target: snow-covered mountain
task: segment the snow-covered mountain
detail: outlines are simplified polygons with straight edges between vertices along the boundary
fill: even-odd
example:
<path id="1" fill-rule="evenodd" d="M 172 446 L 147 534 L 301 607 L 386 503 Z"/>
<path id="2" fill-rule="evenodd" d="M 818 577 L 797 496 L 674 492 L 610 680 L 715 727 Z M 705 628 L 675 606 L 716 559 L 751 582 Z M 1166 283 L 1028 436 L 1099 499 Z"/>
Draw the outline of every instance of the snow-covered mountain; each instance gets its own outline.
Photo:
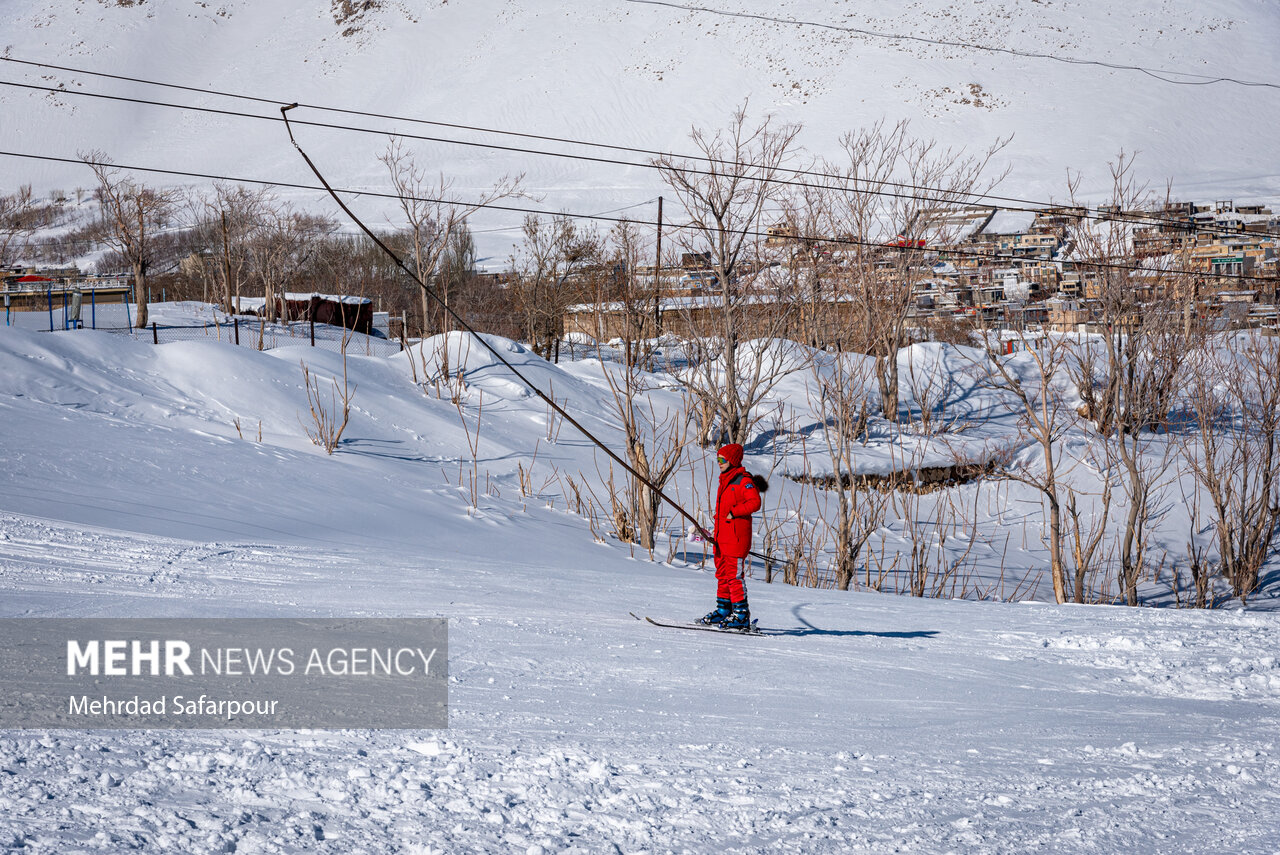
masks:
<path id="1" fill-rule="evenodd" d="M 1002 191 L 1031 199 L 1062 198 L 1068 169 L 1083 171 L 1085 193 L 1106 190 L 1108 161 L 1120 151 L 1139 152 L 1138 169 L 1148 180 L 1194 199 L 1280 197 L 1272 144 L 1280 129 L 1276 88 L 1205 82 L 1204 76 L 1280 82 L 1280 10 L 1266 0 L 1216 0 L 1194 4 L 1155 0 L 1032 0 L 1025 2 L 922 0 L 726 0 L 709 11 L 634 0 L 434 0 L 420 3 L 215 0 L 10 0 L 0 7 L 0 38 L 5 56 L 267 98 L 653 149 L 687 151 L 690 126 L 720 127 L 733 107 L 749 99 L 751 112 L 805 125 L 801 140 L 814 153 L 834 154 L 840 133 L 884 119 L 909 118 L 915 134 L 974 149 L 1013 134 L 1001 158 L 1012 170 Z M 98 148 L 121 163 L 313 184 L 280 123 L 52 93 L 0 85 L 0 149 L 67 157 Z M 524 173 L 544 209 L 595 212 L 638 204 L 636 216 L 650 216 L 661 185 L 649 169 L 423 141 L 423 157 L 466 191 L 488 186 L 504 173 Z M 275 106 L 0 62 L 5 81 L 243 111 L 277 119 Z M 335 185 L 385 188 L 384 136 L 307 127 L 300 139 Z M 293 116 L 375 129 L 583 153 L 572 146 L 300 109 Z M 84 167 L 0 157 L 0 188 L 30 182 L 41 190 L 89 185 Z M 929 43 L 928 39 L 1178 72 L 1159 74 Z M 476 221 L 476 228 L 513 226 L 520 215 L 494 212 Z M 616 159 L 642 161 L 644 156 L 614 152 Z"/>

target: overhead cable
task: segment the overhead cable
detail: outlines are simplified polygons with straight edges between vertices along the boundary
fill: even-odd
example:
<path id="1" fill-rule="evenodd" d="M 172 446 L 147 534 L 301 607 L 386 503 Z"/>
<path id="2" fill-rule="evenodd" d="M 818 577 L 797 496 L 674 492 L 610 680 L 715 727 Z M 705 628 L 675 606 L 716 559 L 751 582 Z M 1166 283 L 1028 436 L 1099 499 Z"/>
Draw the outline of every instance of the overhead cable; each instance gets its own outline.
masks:
<path id="1" fill-rule="evenodd" d="M 1149 212 L 1108 211 L 1070 203 L 1031 200 L 989 193 L 937 188 L 905 182 L 871 180 L 815 170 L 778 166 L 769 171 L 797 176 L 797 180 L 771 176 L 766 180 L 744 173 L 744 180 L 846 192 L 854 192 L 913 201 L 956 205 L 960 204 L 1034 213 L 1049 209 L 1072 209 L 1089 218 L 1131 222 L 1137 225 L 1157 225 L 1177 230 L 1224 235 L 1247 234 L 1243 229 L 1218 226 L 1209 227 Z M 678 154 L 627 146 L 452 123 L 320 105 L 299 104 L 306 109 L 461 130 L 632 153 L 667 160 L 662 168 L 650 162 L 633 162 L 456 139 L 402 133 L 334 123 L 308 122 L 294 118 L 294 123 L 347 131 L 401 137 L 436 143 L 485 148 L 532 155 L 593 161 L 606 164 L 649 169 L 663 168 L 694 174 L 709 174 L 704 170 L 694 170 L 675 161 L 699 162 L 747 171 L 764 168 L 759 164 L 724 160 L 704 155 Z M 0 56 L 0 60 L 19 64 L 271 105 L 276 106 L 281 100 L 203 88 Z M 274 121 L 277 117 L 213 108 L 181 104 L 12 81 L 0 81 L 0 85 L 170 108 Z M 844 182 L 844 186 L 812 183 L 799 177 Z M 942 194 L 943 198 L 931 198 L 918 193 Z M 909 193 L 894 193 L 882 188 L 914 191 Z"/>
<path id="2" fill-rule="evenodd" d="M 1112 70 L 1139 72 L 1169 84 L 1202 86 L 1222 83 L 1250 87 L 1280 89 L 1280 83 L 1248 80 L 1234 77 L 1156 68 L 1025 50 L 957 40 L 937 39 L 913 34 L 889 33 L 864 28 L 821 22 L 672 2 L 668 0 L 622 0 L 629 3 L 672 8 L 684 11 L 835 31 L 900 42 L 911 42 L 1028 58 L 1049 60 L 1079 66 L 1094 66 Z M 1184 80 L 1169 79 L 1170 74 L 1190 79 Z"/>

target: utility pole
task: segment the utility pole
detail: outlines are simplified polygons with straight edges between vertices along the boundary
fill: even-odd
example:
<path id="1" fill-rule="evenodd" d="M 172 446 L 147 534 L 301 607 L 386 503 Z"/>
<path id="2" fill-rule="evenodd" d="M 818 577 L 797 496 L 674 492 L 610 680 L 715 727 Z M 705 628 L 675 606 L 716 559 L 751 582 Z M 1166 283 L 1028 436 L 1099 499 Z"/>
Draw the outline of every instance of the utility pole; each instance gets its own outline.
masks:
<path id="1" fill-rule="evenodd" d="M 229 313 L 233 313 L 238 310 L 238 306 L 234 306 L 232 298 L 231 269 L 229 254 L 229 241 L 228 234 L 227 213 L 224 209 L 221 213 L 221 225 L 223 242 L 224 308 Z"/>
<path id="2" fill-rule="evenodd" d="M 661 279 L 661 258 L 663 211 L 663 197 L 659 196 L 658 201 L 656 254 L 653 283 L 654 283 L 654 305 L 653 326 L 655 342 L 661 336 L 660 319 Z"/>

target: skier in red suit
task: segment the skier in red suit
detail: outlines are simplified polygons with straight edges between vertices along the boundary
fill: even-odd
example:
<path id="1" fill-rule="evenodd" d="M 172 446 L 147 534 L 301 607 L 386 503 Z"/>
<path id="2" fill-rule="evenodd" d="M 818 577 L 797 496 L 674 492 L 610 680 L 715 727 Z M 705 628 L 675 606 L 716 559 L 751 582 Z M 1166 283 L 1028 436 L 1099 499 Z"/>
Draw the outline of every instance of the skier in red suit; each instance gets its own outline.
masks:
<path id="1" fill-rule="evenodd" d="M 717 461 L 721 472 L 717 492 L 714 530 L 717 589 L 717 608 L 702 619 L 701 623 L 735 629 L 744 629 L 750 626 L 750 615 L 745 587 L 740 572 L 740 562 L 750 552 L 752 533 L 751 515 L 761 507 L 761 499 L 755 478 L 742 466 L 743 448 L 739 444 L 728 444 L 718 450 Z"/>

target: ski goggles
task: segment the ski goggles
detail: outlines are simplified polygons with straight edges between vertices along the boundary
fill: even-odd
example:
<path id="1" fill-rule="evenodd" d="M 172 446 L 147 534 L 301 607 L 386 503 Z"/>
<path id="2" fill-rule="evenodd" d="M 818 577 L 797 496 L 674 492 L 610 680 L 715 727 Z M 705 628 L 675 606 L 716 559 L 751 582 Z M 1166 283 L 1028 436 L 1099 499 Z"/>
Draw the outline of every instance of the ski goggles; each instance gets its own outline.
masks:
<path id="1" fill-rule="evenodd" d="M 722 455 L 718 455 L 716 459 L 718 463 L 723 464 L 728 462 L 727 458 Z"/>

